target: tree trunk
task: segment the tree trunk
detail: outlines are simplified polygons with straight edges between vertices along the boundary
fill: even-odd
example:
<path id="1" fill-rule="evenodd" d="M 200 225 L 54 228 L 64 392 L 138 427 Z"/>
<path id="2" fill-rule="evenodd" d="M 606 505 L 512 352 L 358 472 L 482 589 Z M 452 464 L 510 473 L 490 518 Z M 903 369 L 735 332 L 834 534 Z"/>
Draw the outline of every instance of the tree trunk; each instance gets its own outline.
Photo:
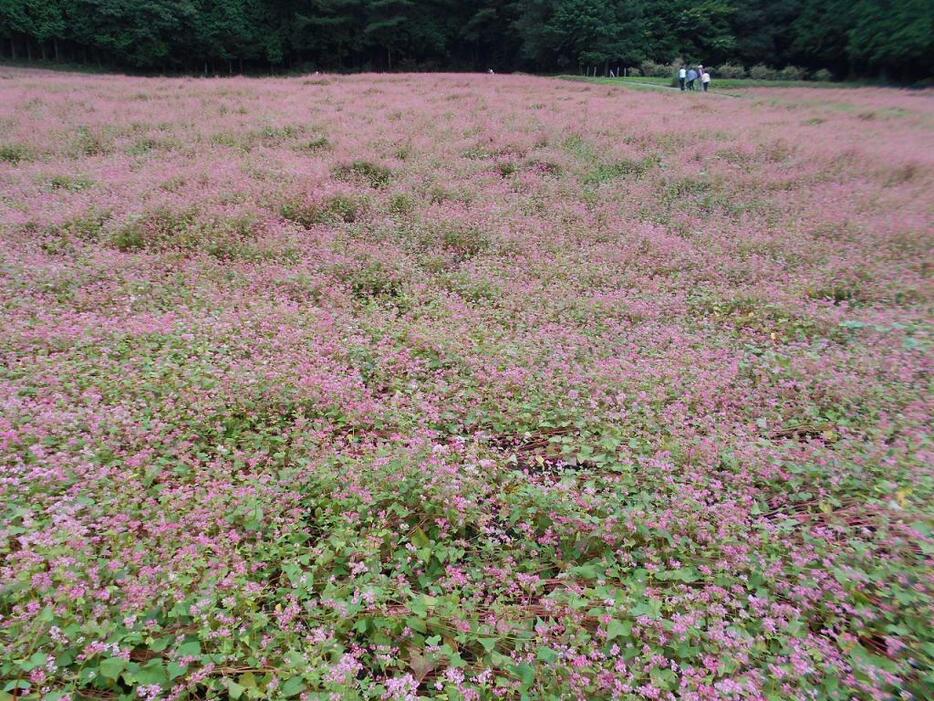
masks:
<path id="1" fill-rule="evenodd" d="M 387 71 L 391 72 L 392 68 L 391 48 L 387 46 Z"/>
<path id="2" fill-rule="evenodd" d="M 60 61 L 60 49 L 58 40 L 55 37 L 53 40 L 53 46 L 55 59 L 56 63 Z"/>
<path id="3" fill-rule="evenodd" d="M 31 62 L 32 61 L 32 57 L 31 42 L 27 36 L 26 42 L 26 46 L 27 60 Z"/>
<path id="4" fill-rule="evenodd" d="M 10 39 L 11 56 L 14 61 L 17 59 L 16 45 L 15 40 L 12 36 Z"/>

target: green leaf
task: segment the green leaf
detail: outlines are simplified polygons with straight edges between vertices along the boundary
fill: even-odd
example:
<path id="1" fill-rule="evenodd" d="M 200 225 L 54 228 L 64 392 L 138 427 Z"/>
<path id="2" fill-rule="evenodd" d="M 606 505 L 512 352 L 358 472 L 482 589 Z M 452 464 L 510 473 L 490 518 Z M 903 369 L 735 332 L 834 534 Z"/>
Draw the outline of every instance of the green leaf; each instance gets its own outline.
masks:
<path id="1" fill-rule="evenodd" d="M 170 681 L 184 674 L 187 670 L 187 666 L 181 665 L 174 661 L 170 661 L 167 665 L 167 671 Z"/>
<path id="2" fill-rule="evenodd" d="M 117 680 L 127 665 L 127 661 L 121 657 L 111 657 L 103 660 L 99 666 L 99 673 L 105 678 L 113 680 Z"/>
<path id="3" fill-rule="evenodd" d="M 553 661 L 559 658 L 559 654 L 550 648 L 542 646 L 538 648 L 536 656 L 538 660 L 548 663 Z"/>
<path id="4" fill-rule="evenodd" d="M 421 618 L 412 616 L 406 618 L 405 621 L 406 625 L 413 630 L 420 633 L 427 633 L 427 627 L 425 621 Z"/>
<path id="5" fill-rule="evenodd" d="M 425 595 L 420 595 L 413 598 L 409 605 L 411 612 L 417 616 L 423 618 L 427 617 L 429 608 L 437 603 L 437 600 L 433 597 Z"/>
<path id="6" fill-rule="evenodd" d="M 201 650 L 200 642 L 194 639 L 193 641 L 185 642 L 177 648 L 177 653 L 179 657 L 200 656 Z"/>
<path id="7" fill-rule="evenodd" d="M 702 577 L 695 568 L 683 568 L 681 569 L 675 570 L 670 573 L 670 577 L 671 579 L 689 583 L 696 581 Z"/>
<path id="8" fill-rule="evenodd" d="M 146 663 L 146 665 L 141 667 L 136 671 L 132 675 L 136 683 L 147 685 L 160 684 L 164 684 L 168 682 L 168 676 L 163 663 L 162 659 L 153 659 Z"/>
<path id="9" fill-rule="evenodd" d="M 416 527 L 412 535 L 411 540 L 412 544 L 419 548 L 427 547 L 431 541 L 425 533 L 420 527 Z"/>
<path id="10" fill-rule="evenodd" d="M 47 654 L 40 652 L 36 652 L 27 661 L 20 664 L 19 667 L 25 671 L 30 671 L 36 668 L 44 666 L 48 659 Z"/>
<path id="11" fill-rule="evenodd" d="M 612 620 L 607 627 L 607 641 L 612 640 L 618 637 L 628 638 L 631 634 L 632 624 L 630 621 L 624 621 Z"/>
<path id="12" fill-rule="evenodd" d="M 850 652 L 850 657 L 855 663 L 878 668 L 894 674 L 897 670 L 897 666 L 892 660 L 872 653 L 868 651 L 860 645 L 856 645 Z"/>
<path id="13" fill-rule="evenodd" d="M 570 572 L 584 579 L 597 579 L 601 574 L 594 565 L 584 565 L 571 568 Z"/>
<path id="14" fill-rule="evenodd" d="M 239 699 L 242 695 L 245 690 L 245 687 L 233 681 L 234 680 L 227 679 L 225 682 L 227 688 L 228 694 L 231 699 Z"/>
<path id="15" fill-rule="evenodd" d="M 154 639 L 147 647 L 154 652 L 161 652 L 167 648 L 174 640 L 174 636 L 166 636 Z"/>
<path id="16" fill-rule="evenodd" d="M 648 616 L 654 619 L 658 619 L 661 614 L 661 602 L 654 599 L 646 599 L 633 607 L 630 612 L 633 617 Z"/>
<path id="17" fill-rule="evenodd" d="M 527 663 L 522 663 L 513 667 L 515 673 L 523 683 L 523 687 L 528 688 L 534 682 L 535 676 L 535 671 L 533 667 Z"/>
<path id="18" fill-rule="evenodd" d="M 304 680 L 301 676 L 293 676 L 282 685 L 280 691 L 284 697 L 291 697 L 297 695 L 306 688 Z"/>
<path id="19" fill-rule="evenodd" d="M 669 690 L 675 687 L 677 682 L 677 678 L 671 670 L 667 669 L 660 669 L 656 668 L 651 670 L 650 675 L 653 685 L 661 689 Z"/>

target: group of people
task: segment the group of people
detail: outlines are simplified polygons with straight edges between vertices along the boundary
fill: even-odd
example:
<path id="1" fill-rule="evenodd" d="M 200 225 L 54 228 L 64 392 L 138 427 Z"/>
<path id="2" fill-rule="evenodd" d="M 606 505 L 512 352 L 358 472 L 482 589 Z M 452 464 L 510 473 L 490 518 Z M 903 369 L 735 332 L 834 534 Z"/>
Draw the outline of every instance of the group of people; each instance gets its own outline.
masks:
<path id="1" fill-rule="evenodd" d="M 696 90 L 695 84 L 699 79 L 704 92 L 708 91 L 711 78 L 708 72 L 704 69 L 703 65 L 699 65 L 695 68 L 682 65 L 679 71 L 678 76 L 679 84 L 681 91 L 689 90 L 692 91 Z"/>

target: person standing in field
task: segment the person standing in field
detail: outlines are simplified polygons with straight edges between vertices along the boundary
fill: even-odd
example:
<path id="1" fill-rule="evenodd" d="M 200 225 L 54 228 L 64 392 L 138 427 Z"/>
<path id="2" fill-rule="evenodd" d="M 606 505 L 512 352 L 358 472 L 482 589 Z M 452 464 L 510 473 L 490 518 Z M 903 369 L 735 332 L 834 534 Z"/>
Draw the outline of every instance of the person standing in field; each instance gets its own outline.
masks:
<path id="1" fill-rule="evenodd" d="M 711 80 L 709 72 L 704 71 L 701 76 L 702 87 L 704 92 L 708 92 L 709 85 Z"/>
<path id="2" fill-rule="evenodd" d="M 679 69 L 678 76 L 679 85 L 681 91 L 685 91 L 686 87 L 687 70 L 683 64 Z"/>
<path id="3" fill-rule="evenodd" d="M 687 71 L 687 87 L 689 91 L 695 91 L 695 82 L 698 77 L 697 71 L 693 67 Z"/>

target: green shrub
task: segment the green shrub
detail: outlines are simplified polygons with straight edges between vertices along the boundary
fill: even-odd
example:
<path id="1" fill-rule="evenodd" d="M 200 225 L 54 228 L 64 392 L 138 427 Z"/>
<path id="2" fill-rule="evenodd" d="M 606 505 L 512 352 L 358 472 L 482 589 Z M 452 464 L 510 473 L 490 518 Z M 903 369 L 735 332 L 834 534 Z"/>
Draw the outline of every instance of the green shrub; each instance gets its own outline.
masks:
<path id="1" fill-rule="evenodd" d="M 473 303 L 489 303 L 494 302 L 502 298 L 503 292 L 494 282 L 484 279 L 475 279 L 463 272 L 457 272 L 447 275 L 443 281 L 446 288 L 456 293 L 466 300 Z"/>
<path id="2" fill-rule="evenodd" d="M 823 68 L 816 71 L 811 75 L 811 79 L 816 81 L 827 82 L 833 80 L 833 74 L 828 70 Z"/>
<path id="3" fill-rule="evenodd" d="M 402 295 L 404 280 L 399 273 L 389 268 L 379 261 L 370 261 L 363 266 L 341 271 L 340 277 L 349 284 L 352 294 L 355 298 L 363 301 L 382 297 L 395 298 Z"/>
<path id="4" fill-rule="evenodd" d="M 284 218 L 297 224 L 307 229 L 316 224 L 321 223 L 321 209 L 319 203 L 310 203 L 297 199 L 284 203 L 280 208 L 280 215 Z"/>
<path id="5" fill-rule="evenodd" d="M 440 185 L 433 185 L 429 191 L 429 200 L 432 204 L 436 204 L 456 199 L 455 195 Z"/>
<path id="6" fill-rule="evenodd" d="M 742 79 L 746 77 L 747 73 L 745 67 L 735 64 L 726 63 L 717 67 L 713 72 L 716 77 L 723 79 Z"/>
<path id="7" fill-rule="evenodd" d="M 514 162 L 510 161 L 502 161 L 497 164 L 497 171 L 499 172 L 500 176 L 505 178 L 518 172 L 518 166 Z"/>
<path id="8" fill-rule="evenodd" d="M 461 224 L 452 224 L 444 227 L 440 233 L 440 240 L 443 247 L 461 257 L 471 257 L 489 248 L 491 242 L 486 233 L 477 227 Z"/>
<path id="9" fill-rule="evenodd" d="M 765 64 L 758 64 L 749 69 L 749 77 L 756 80 L 776 80 L 778 77 L 778 72 L 774 69 L 764 65 Z"/>
<path id="10" fill-rule="evenodd" d="M 398 193 L 391 198 L 389 204 L 389 211 L 394 214 L 401 215 L 407 215 L 412 213 L 415 208 L 415 201 L 410 195 L 403 193 Z"/>
<path id="11" fill-rule="evenodd" d="M 291 300 L 301 302 L 311 302 L 316 303 L 320 301 L 323 295 L 322 284 L 320 280 L 303 273 L 299 273 L 284 279 L 278 280 L 274 282 L 274 287 Z"/>
<path id="12" fill-rule="evenodd" d="M 808 299 L 821 300 L 829 300 L 837 304 L 844 302 L 851 304 L 857 304 L 865 299 L 865 292 L 858 281 L 833 281 L 825 286 L 810 288 L 806 291 Z"/>
<path id="13" fill-rule="evenodd" d="M 337 165 L 331 173 L 337 180 L 363 182 L 373 188 L 379 189 L 386 186 L 390 181 L 392 174 L 389 168 L 369 161 L 358 160 L 349 164 Z"/>
<path id="14" fill-rule="evenodd" d="M 640 177 L 659 164 L 658 156 L 648 156 L 638 161 L 627 159 L 612 163 L 599 165 L 585 176 L 584 181 L 588 184 L 599 184 L 611 180 L 624 177 Z"/>
<path id="15" fill-rule="evenodd" d="M 79 127 L 78 131 L 73 141 L 72 150 L 77 156 L 99 156 L 109 154 L 113 149 L 112 140 L 109 135 L 101 131 L 87 127 Z"/>
<path id="16" fill-rule="evenodd" d="M 180 147 L 180 143 L 177 140 L 169 138 L 161 138 L 145 137 L 136 141 L 132 146 L 127 149 L 127 154 L 133 156 L 142 156 L 148 154 L 153 151 L 172 151 Z"/>
<path id="17" fill-rule="evenodd" d="M 76 176 L 59 175 L 51 177 L 49 184 L 52 190 L 66 190 L 74 192 L 85 190 L 93 187 L 95 183 L 92 179 L 80 175 Z"/>
<path id="18" fill-rule="evenodd" d="M 98 241 L 102 234 L 105 222 L 110 218 L 110 213 L 96 208 L 92 208 L 84 213 L 59 224 L 46 227 L 40 242 L 41 249 L 51 255 L 75 255 L 77 251 L 75 241 L 90 243 Z"/>
<path id="19" fill-rule="evenodd" d="M 236 136 L 228 132 L 218 132 L 211 135 L 210 140 L 212 144 L 234 148 L 247 148 L 245 144 Z"/>
<path id="20" fill-rule="evenodd" d="M 325 136 L 321 135 L 313 138 L 304 145 L 305 150 L 313 152 L 317 152 L 327 150 L 331 148 L 331 141 Z"/>
<path id="21" fill-rule="evenodd" d="M 481 146 L 477 146 L 466 150 L 462 154 L 463 157 L 471 160 L 482 160 L 490 158 L 494 155 L 492 152 Z"/>
<path id="22" fill-rule="evenodd" d="M 676 74 L 678 69 L 673 65 L 657 63 L 653 61 L 648 60 L 642 62 L 639 67 L 642 75 L 652 77 L 669 77 Z"/>
<path id="23" fill-rule="evenodd" d="M 324 209 L 326 215 L 330 221 L 338 221 L 348 223 L 354 222 L 359 216 L 362 210 L 363 206 L 360 200 L 351 196 L 345 195 L 335 195 L 326 201 Z"/>
<path id="24" fill-rule="evenodd" d="M 184 243 L 190 229 L 194 225 L 195 211 L 191 209 L 179 212 L 166 208 L 160 208 L 146 213 L 129 221 L 115 231 L 111 239 L 112 245 L 121 251 L 128 252 L 149 249 L 158 249 L 171 248 Z"/>
<path id="25" fill-rule="evenodd" d="M 302 131 L 301 127 L 287 125 L 282 127 L 266 126 L 249 134 L 249 140 L 254 141 L 265 142 L 271 144 L 276 144 L 295 137 L 299 135 Z"/>
<path id="26" fill-rule="evenodd" d="M 163 252 L 168 251 L 194 252 L 200 251 L 222 259 L 244 258 L 249 259 L 268 259 L 273 254 L 250 244 L 256 237 L 256 221 L 248 216 L 202 218 L 195 208 L 178 211 L 163 207 L 145 213 L 129 221 L 115 231 L 110 240 L 111 245 L 124 252 L 143 251 Z"/>
<path id="27" fill-rule="evenodd" d="M 186 185 L 188 181 L 184 176 L 176 175 L 163 182 L 159 185 L 160 189 L 167 192 L 176 192 Z"/>
<path id="28" fill-rule="evenodd" d="M 357 219 L 363 208 L 363 203 L 358 199 L 348 195 L 335 195 L 323 201 L 309 201 L 299 198 L 289 200 L 280 207 L 280 214 L 283 218 L 298 224 L 306 229 L 318 224 L 324 224 L 340 222 L 351 223 Z"/>
<path id="29" fill-rule="evenodd" d="M 0 144 L 0 161 L 7 162 L 16 165 L 24 161 L 31 160 L 32 155 L 30 150 L 26 145 L 15 143 L 8 143 L 6 144 Z"/>
<path id="30" fill-rule="evenodd" d="M 104 211 L 92 208 L 83 214 L 79 216 L 67 221 L 58 227 L 59 231 L 65 234 L 84 241 L 95 241 L 99 239 L 104 225 L 111 216 L 109 212 Z"/>
<path id="31" fill-rule="evenodd" d="M 560 176 L 564 171 L 564 170 L 561 164 L 556 162 L 536 159 L 532 159 L 527 163 L 527 167 L 533 171 L 543 175 Z"/>
<path id="32" fill-rule="evenodd" d="M 805 70 L 799 67 L 789 65 L 780 70 L 778 74 L 779 80 L 796 81 L 803 80 L 805 76 Z"/>

